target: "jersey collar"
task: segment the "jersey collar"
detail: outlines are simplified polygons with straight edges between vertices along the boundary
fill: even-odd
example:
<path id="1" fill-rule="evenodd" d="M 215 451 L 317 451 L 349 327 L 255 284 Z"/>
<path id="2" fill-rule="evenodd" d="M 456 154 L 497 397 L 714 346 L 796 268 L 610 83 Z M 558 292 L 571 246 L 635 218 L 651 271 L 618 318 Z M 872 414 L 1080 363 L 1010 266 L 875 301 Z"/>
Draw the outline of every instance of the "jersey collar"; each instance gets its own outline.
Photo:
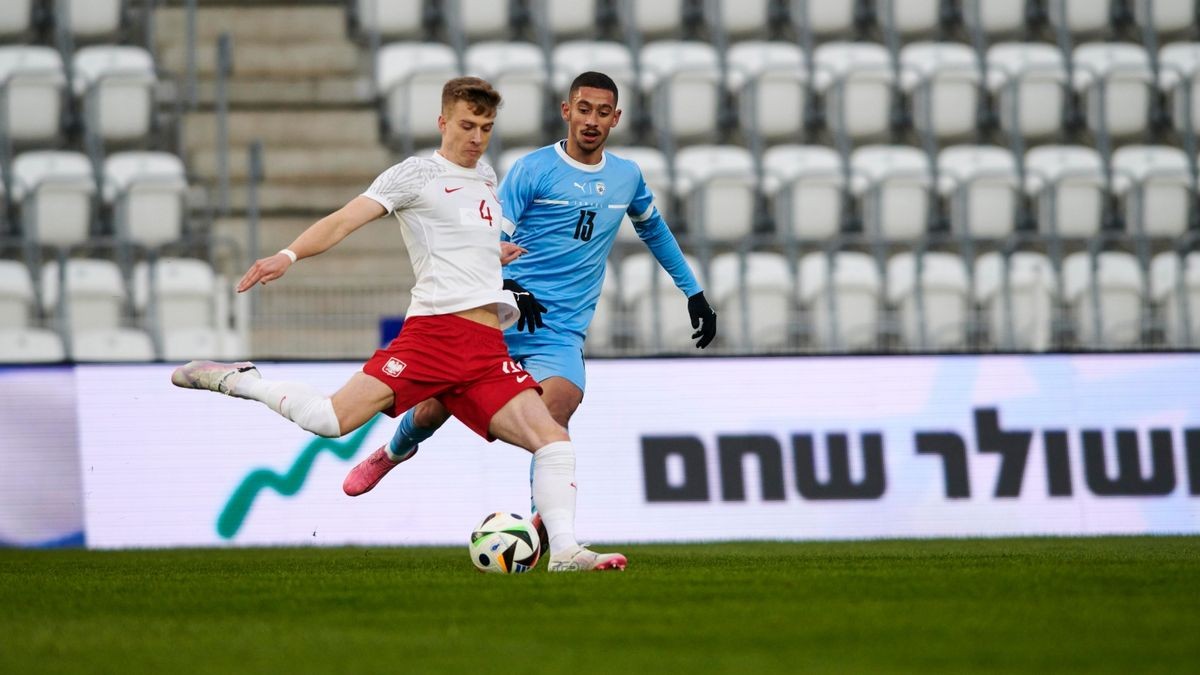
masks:
<path id="1" fill-rule="evenodd" d="M 479 163 L 473 168 L 464 167 L 448 159 L 441 154 L 439 150 L 433 150 L 432 159 L 441 165 L 453 171 L 457 171 L 466 176 L 478 176 L 482 174 L 479 171 Z M 483 162 L 482 158 L 478 161 Z"/>
<path id="2" fill-rule="evenodd" d="M 567 164 L 572 167 L 585 172 L 596 173 L 603 170 L 607 161 L 607 153 L 603 153 L 601 161 L 594 165 L 582 163 L 570 157 L 565 150 L 565 145 L 566 141 L 564 140 L 555 143 L 553 147 L 561 159 Z"/>

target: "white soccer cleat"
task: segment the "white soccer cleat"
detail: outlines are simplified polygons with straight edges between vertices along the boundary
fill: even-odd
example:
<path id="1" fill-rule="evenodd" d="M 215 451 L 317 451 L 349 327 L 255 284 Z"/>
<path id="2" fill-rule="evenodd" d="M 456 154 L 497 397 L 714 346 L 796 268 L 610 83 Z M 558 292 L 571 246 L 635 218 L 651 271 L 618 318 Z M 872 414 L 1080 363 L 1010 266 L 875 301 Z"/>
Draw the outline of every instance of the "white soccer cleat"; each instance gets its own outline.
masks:
<path id="1" fill-rule="evenodd" d="M 622 571 L 627 567 L 627 560 L 624 555 L 617 553 L 596 553 L 582 546 L 580 546 L 574 550 L 560 556 L 551 556 L 548 565 L 548 572 L 607 571 L 611 570 Z"/>
<path id="2" fill-rule="evenodd" d="M 232 396 L 234 386 L 241 377 L 246 376 L 262 379 L 254 364 L 250 362 L 224 363 L 209 361 L 191 361 L 183 366 L 176 368 L 171 377 L 172 383 L 177 387 L 208 390 Z"/>

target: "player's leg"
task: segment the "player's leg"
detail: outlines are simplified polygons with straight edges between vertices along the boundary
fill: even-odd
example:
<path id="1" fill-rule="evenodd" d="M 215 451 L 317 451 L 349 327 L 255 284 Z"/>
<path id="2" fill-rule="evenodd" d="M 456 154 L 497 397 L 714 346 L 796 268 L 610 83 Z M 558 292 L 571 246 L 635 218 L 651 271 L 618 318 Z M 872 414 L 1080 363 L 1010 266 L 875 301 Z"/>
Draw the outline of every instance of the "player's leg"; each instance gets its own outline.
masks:
<path id="1" fill-rule="evenodd" d="M 615 553 L 600 554 L 579 546 L 574 529 L 576 506 L 575 453 L 566 430 L 553 419 L 542 400 L 526 391 L 515 396 L 492 416 L 488 431 L 495 437 L 533 452 L 534 463 L 532 486 L 533 499 L 549 534 L 550 571 L 568 571 L 624 569 L 627 563 L 623 555 Z"/>
<path id="2" fill-rule="evenodd" d="M 376 450 L 351 470 L 344 479 L 343 490 L 349 496 L 359 496 L 373 489 L 393 468 L 413 457 L 417 452 L 419 443 L 430 438 L 451 415 L 437 399 L 428 399 L 407 410 L 389 442 Z"/>
<path id="3" fill-rule="evenodd" d="M 178 387 L 205 389 L 232 396 L 261 402 L 277 413 L 312 433 L 327 437 L 338 437 L 359 427 L 378 412 L 390 408 L 393 398 L 393 391 L 381 382 L 362 373 L 357 373 L 331 398 L 303 382 L 264 380 L 255 366 L 248 362 L 226 364 L 207 361 L 194 361 L 174 370 L 171 381 Z"/>

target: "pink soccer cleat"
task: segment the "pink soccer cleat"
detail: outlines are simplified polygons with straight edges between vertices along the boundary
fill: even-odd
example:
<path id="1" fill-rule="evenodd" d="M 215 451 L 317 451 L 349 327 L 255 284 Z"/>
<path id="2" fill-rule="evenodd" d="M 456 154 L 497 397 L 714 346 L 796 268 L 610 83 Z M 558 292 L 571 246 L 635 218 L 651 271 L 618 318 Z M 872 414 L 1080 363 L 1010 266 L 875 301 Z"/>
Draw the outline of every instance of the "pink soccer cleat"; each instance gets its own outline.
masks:
<path id="1" fill-rule="evenodd" d="M 602 571 L 624 571 L 627 565 L 627 560 L 624 555 L 617 553 L 611 553 L 603 554 L 594 552 L 582 546 L 561 556 L 551 556 L 548 566 L 549 572 Z"/>
<path id="2" fill-rule="evenodd" d="M 352 497 L 361 495 L 373 489 L 384 476 L 399 464 L 415 455 L 417 451 L 416 446 L 401 461 L 395 461 L 390 458 L 386 446 L 381 446 L 351 470 L 343 482 L 344 493 Z"/>

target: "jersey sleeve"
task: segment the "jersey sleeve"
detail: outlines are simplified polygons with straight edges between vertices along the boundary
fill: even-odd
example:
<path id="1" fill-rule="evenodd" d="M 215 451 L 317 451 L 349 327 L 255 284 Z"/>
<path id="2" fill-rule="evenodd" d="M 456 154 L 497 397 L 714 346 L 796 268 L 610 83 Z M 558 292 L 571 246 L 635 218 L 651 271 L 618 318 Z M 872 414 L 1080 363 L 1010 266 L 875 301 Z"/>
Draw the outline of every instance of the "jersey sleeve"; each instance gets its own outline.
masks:
<path id="1" fill-rule="evenodd" d="M 703 290 L 686 260 L 678 243 L 662 215 L 654 205 L 653 194 L 646 184 L 639 171 L 639 188 L 627 211 L 637 233 L 663 268 L 669 273 L 675 284 L 686 296 L 690 297 Z"/>
<path id="2" fill-rule="evenodd" d="M 501 181 L 499 191 L 499 196 L 503 212 L 502 233 L 507 241 L 515 231 L 516 226 L 527 207 L 532 203 L 536 193 L 536 181 L 535 172 L 531 170 L 524 156 L 516 162 Z"/>
<path id="3" fill-rule="evenodd" d="M 413 157 L 391 167 L 378 176 L 362 195 L 379 203 L 390 213 L 406 208 L 415 202 L 426 182 L 419 170 L 419 160 Z"/>

